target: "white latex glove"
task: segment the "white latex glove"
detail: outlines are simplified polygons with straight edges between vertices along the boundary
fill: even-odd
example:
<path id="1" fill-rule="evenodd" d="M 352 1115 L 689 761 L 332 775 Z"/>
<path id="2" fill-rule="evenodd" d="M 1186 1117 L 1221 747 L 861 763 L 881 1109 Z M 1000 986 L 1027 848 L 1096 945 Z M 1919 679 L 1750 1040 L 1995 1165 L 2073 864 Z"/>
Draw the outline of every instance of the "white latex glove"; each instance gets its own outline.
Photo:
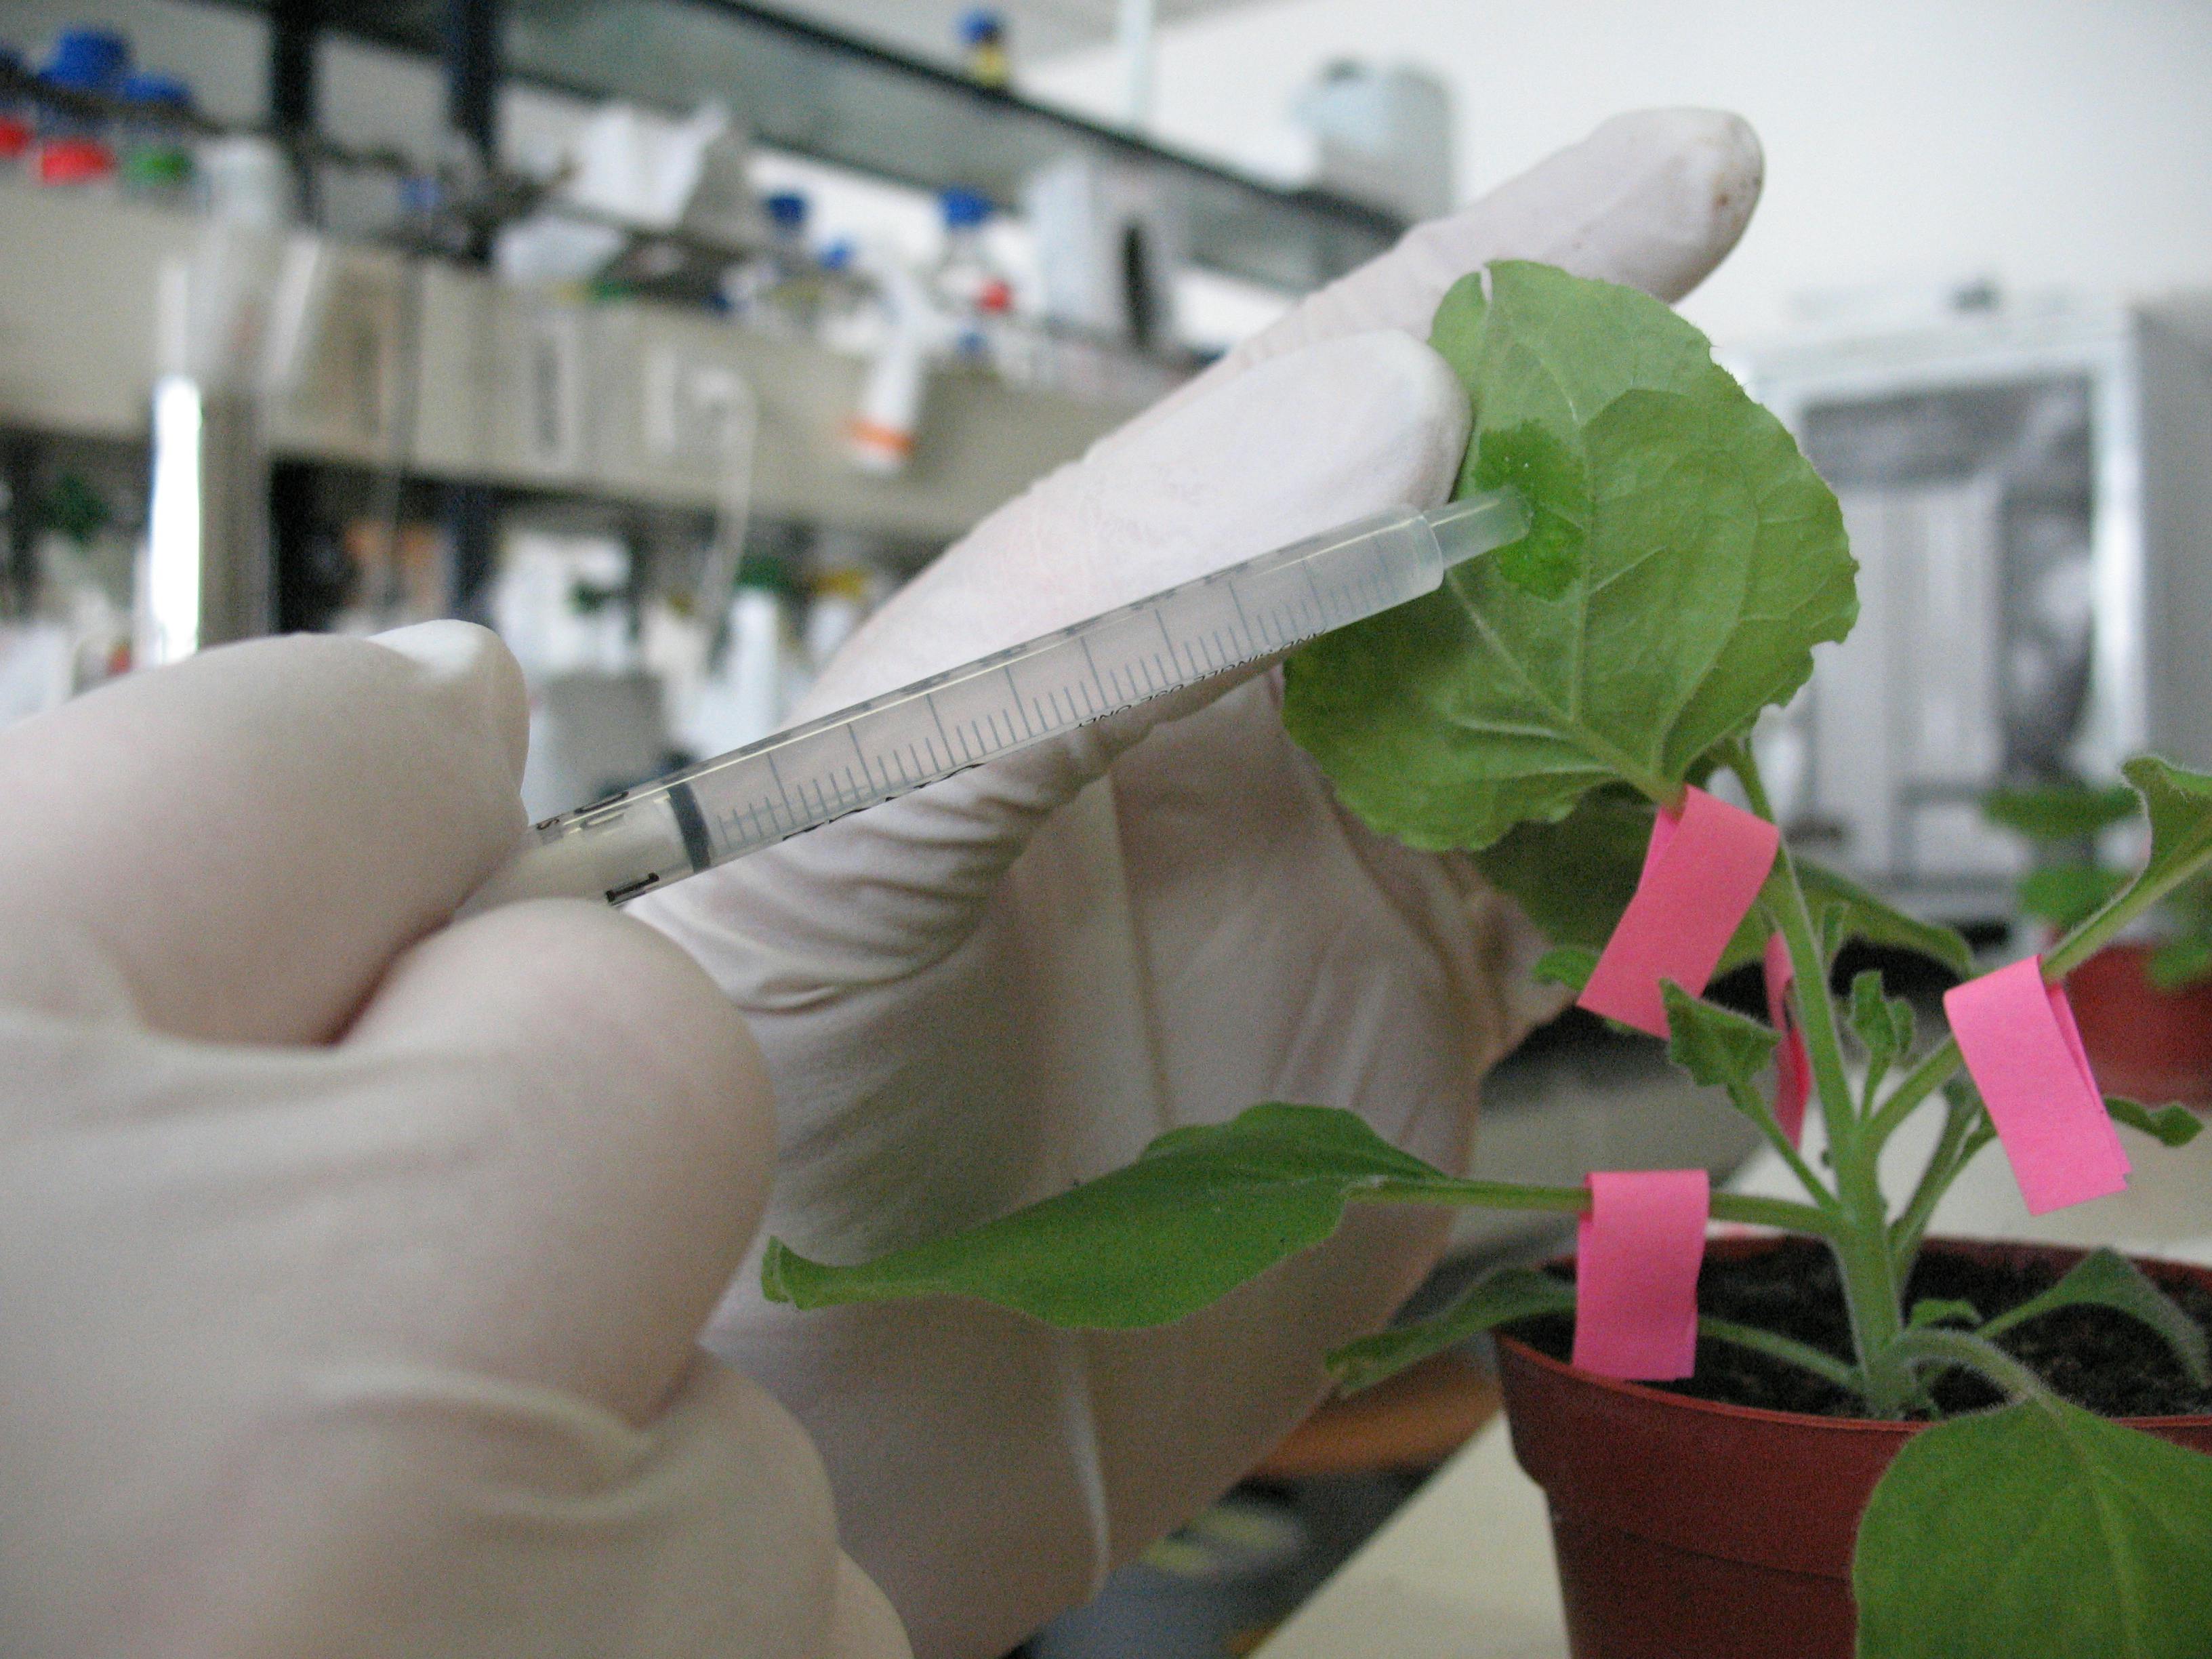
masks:
<path id="1" fill-rule="evenodd" d="M 838 1551 L 825 1480 L 803 1432 L 764 1392 L 697 1351 L 694 1340 L 761 1214 L 774 1139 L 757 1052 L 725 998 L 665 940 L 594 905 L 523 906 L 422 939 L 509 849 L 519 831 L 525 696 L 511 658 L 482 629 L 439 623 L 371 641 L 301 638 L 233 647 L 129 679 L 0 735 L 0 784 L 19 807 L 0 859 L 0 1646 L 10 1656 L 890 1656 L 907 1651 L 889 1607 Z"/>
<path id="2" fill-rule="evenodd" d="M 1352 822 L 1281 730 L 1273 673 L 1207 701 L 1189 693 L 995 763 L 687 884 L 635 907 L 702 960 L 751 1019 L 780 1101 L 782 1155 L 768 1228 L 812 1257 L 847 1262 L 979 1221 L 1127 1161 L 1155 1134 L 1274 1099 L 1352 1108 L 1397 1142 L 1449 1169 L 1463 1161 L 1481 1073 L 1553 1004 L 1527 985 L 1533 933 L 1458 860 L 1412 854 Z M 1188 387 L 988 520 L 871 620 L 834 663 L 801 714 L 818 714 L 1391 504 L 1432 505 L 1448 492 L 1468 435 L 1464 395 L 1420 339 L 1446 287 L 1493 257 L 1534 258 L 1677 297 L 1735 241 L 1759 191 L 1757 143 L 1733 117 L 1676 111 L 1625 118 L 1312 299 Z M 1357 1213 L 1339 1236 L 1195 1317 L 1152 1333 L 1064 1334 L 973 1303 L 906 1304 L 802 1314 L 763 1303 L 750 1261 L 707 1338 L 790 1405 L 823 1447 L 853 1553 L 888 1591 L 923 1655 L 975 1659 L 1000 1651 L 1238 1478 L 1325 1392 L 1324 1351 L 1379 1323 L 1431 1265 L 1443 1223 L 1407 1211 Z"/>

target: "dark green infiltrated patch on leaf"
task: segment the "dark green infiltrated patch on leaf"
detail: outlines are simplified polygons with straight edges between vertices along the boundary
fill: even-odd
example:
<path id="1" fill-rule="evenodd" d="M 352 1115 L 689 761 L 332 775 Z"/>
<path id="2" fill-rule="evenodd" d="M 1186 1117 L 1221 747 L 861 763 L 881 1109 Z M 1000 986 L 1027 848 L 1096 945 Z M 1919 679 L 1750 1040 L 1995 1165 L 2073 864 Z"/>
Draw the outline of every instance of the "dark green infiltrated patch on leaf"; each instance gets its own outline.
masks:
<path id="1" fill-rule="evenodd" d="M 1515 484 L 1528 499 L 1533 528 L 1522 544 L 1454 569 L 1438 592 L 1312 643 L 1290 662 L 1284 718 L 1293 737 L 1318 757 L 1350 807 L 1376 828 L 1418 847 L 1484 848 L 1522 820 L 1559 820 L 1595 786 L 1625 778 L 1648 793 L 1670 795 L 1716 743 L 1746 730 L 1760 708 L 1790 696 L 1809 676 L 1813 644 L 1842 638 L 1856 616 L 1853 571 L 1836 502 L 1782 426 L 1716 364 L 1698 331 L 1646 295 L 1533 264 L 1493 264 L 1487 298 L 1477 276 L 1456 284 L 1440 307 L 1431 338 L 1470 392 L 1475 424 L 1457 493 Z"/>

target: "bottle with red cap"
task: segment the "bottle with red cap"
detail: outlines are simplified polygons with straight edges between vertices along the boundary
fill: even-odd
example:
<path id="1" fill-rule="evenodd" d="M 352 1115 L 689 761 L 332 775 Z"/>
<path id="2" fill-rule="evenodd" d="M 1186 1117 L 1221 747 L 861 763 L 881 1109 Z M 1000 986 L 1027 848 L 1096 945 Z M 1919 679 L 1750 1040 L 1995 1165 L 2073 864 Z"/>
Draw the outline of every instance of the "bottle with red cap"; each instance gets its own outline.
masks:
<path id="1" fill-rule="evenodd" d="M 31 178 L 39 184 L 52 186 L 81 186 L 106 182 L 116 173 L 116 156 L 106 118 L 56 101 L 44 104 L 39 112 L 31 161 Z M 118 95 L 131 62 L 128 40 L 117 31 L 94 27 L 73 27 L 58 33 L 37 75 L 40 82 L 57 92 L 111 98 Z"/>
<path id="2" fill-rule="evenodd" d="M 12 90 L 0 88 L 0 172 L 20 167 L 30 151 L 34 134 L 29 100 Z M 0 81 L 10 82 L 28 73 L 21 54 L 13 47 L 0 43 Z"/>
<path id="3" fill-rule="evenodd" d="M 1012 312 L 1012 287 L 989 255 L 983 234 L 994 210 L 989 198 L 976 191 L 954 185 L 939 192 L 944 239 L 941 252 L 928 276 L 928 288 L 956 325 L 952 348 L 956 356 L 972 360 L 988 359 L 998 324 Z"/>

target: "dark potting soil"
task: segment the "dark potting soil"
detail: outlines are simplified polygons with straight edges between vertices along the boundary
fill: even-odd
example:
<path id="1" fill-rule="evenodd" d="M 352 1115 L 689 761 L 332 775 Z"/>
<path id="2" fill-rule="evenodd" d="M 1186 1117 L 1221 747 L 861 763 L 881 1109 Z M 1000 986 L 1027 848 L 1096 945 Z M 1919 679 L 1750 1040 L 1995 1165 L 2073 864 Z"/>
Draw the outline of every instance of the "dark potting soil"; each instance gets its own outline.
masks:
<path id="1" fill-rule="evenodd" d="M 2032 1319 L 2000 1336 L 1998 1345 L 2027 1364 L 2063 1396 L 2104 1417 L 2160 1416 L 2212 1413 L 2212 1390 L 2194 1385 L 2161 1339 L 2142 1323 L 2102 1306 L 2074 1306 Z M 1818 1243 L 1787 1239 L 1772 1249 L 1733 1258 L 1708 1256 L 1698 1279 L 1699 1310 L 1709 1316 L 1784 1334 L 1842 1358 L 1850 1357 L 1848 1320 L 1834 1258 Z M 1858 1398 L 1786 1363 L 1731 1345 L 1701 1338 L 1692 1378 L 1651 1386 L 1708 1401 L 1814 1415 L 1863 1416 Z M 1990 1261 L 1946 1253 L 1939 1246 L 1923 1252 L 1908 1287 L 1905 1307 L 1922 1298 L 1964 1299 L 1988 1319 L 2051 1288 L 2061 1273 L 2045 1262 Z M 1936 1387 L 1935 1398 L 1946 1414 L 1998 1404 L 1998 1393 L 1978 1377 L 1954 1370 Z M 1509 1326 L 1511 1334 L 1563 1362 L 1571 1355 L 1572 1324 L 1565 1316 L 1544 1316 Z M 2211 1333 L 2212 1293 L 2191 1281 L 2173 1280 L 2160 1286 Z"/>

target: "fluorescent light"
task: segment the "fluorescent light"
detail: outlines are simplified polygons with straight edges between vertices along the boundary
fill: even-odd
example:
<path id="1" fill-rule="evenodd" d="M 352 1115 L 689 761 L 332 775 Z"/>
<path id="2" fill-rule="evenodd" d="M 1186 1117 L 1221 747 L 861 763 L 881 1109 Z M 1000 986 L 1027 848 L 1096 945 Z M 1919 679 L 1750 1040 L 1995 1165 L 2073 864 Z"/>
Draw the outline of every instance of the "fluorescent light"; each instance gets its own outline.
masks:
<path id="1" fill-rule="evenodd" d="M 194 653 L 199 646 L 203 565 L 203 396 L 198 382 L 181 375 L 166 375 L 157 380 L 153 398 L 151 489 L 149 507 L 146 576 L 153 663 L 173 662 Z"/>

